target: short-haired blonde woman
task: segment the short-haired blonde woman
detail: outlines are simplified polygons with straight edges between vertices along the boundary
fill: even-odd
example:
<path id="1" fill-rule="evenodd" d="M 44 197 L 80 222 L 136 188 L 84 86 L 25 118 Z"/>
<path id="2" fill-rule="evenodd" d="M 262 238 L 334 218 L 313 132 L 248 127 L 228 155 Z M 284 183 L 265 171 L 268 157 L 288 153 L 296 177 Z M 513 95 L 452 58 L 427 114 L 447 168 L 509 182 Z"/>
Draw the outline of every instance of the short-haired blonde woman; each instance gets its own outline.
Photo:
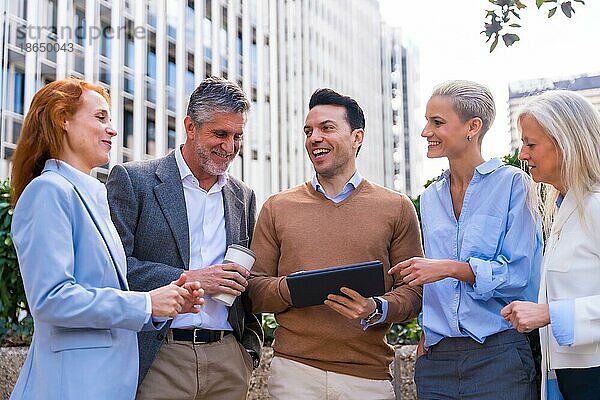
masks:
<path id="1" fill-rule="evenodd" d="M 202 303 L 200 283 L 187 282 L 184 274 L 175 282 L 147 293 L 128 291 L 125 254 L 120 240 L 110 218 L 105 186 L 90 175 L 91 168 L 107 164 L 112 141 L 116 134 L 111 123 L 108 93 L 100 86 L 76 79 L 66 79 L 53 82 L 43 87 L 35 94 L 25 119 L 13 160 L 12 183 L 15 206 L 11 229 L 28 302 L 34 322 L 35 332 L 29 352 L 11 396 L 15 400 L 57 399 L 134 400 L 138 381 L 138 361 L 137 330 L 154 328 L 150 317 L 172 317 L 181 312 L 199 312 L 194 306 Z"/>
<path id="2" fill-rule="evenodd" d="M 523 144 L 519 157 L 528 163 L 533 179 L 545 184 L 544 220 L 548 231 L 542 273 L 539 303 L 516 301 L 504 308 L 501 313 L 520 333 L 539 328 L 542 347 L 542 397 L 546 398 L 547 373 L 556 374 L 560 390 L 566 400 L 598 398 L 600 391 L 600 114 L 591 103 L 580 95 L 569 91 L 549 91 L 530 100 L 519 113 L 518 119 Z"/>
<path id="3" fill-rule="evenodd" d="M 506 165 L 499 159 L 484 160 L 481 153 L 482 139 L 495 118 L 494 102 L 488 87 L 469 81 L 448 81 L 435 88 L 426 108 L 427 123 L 421 135 L 428 141 L 427 157 L 432 158 L 447 157 L 450 167 L 422 193 L 420 205 L 426 258 L 414 258 L 398 264 L 389 272 L 398 272 L 409 285 L 423 285 L 423 309 L 419 319 L 423 330 L 415 370 L 415 379 L 419 399 L 516 399 L 529 400 L 536 397 L 535 370 L 532 354 L 526 337 L 512 328 L 500 315 L 500 310 L 513 300 L 535 300 L 537 296 L 542 245 L 540 221 L 532 207 L 531 180 L 521 169 Z"/>

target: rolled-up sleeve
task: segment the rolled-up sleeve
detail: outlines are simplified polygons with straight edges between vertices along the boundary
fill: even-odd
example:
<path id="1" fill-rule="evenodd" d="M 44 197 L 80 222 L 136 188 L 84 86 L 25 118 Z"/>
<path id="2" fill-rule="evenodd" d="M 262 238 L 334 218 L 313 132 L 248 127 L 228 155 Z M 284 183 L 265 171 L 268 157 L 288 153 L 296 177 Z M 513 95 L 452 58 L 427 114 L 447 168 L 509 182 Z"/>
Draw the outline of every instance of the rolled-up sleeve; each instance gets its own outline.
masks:
<path id="1" fill-rule="evenodd" d="M 515 175 L 512 184 L 511 196 L 507 218 L 506 230 L 498 236 L 496 253 L 492 260 L 477 256 L 472 256 L 467 260 L 475 276 L 475 281 L 468 293 L 472 298 L 485 301 L 493 297 L 512 299 L 519 298 L 523 299 L 523 292 L 527 290 L 527 299 L 533 301 L 537 300 L 538 287 L 532 288 L 532 282 L 539 282 L 539 279 L 531 279 L 539 276 L 539 266 L 541 262 L 542 237 L 539 217 L 530 211 L 530 203 L 527 198 L 530 188 L 525 176 L 521 175 Z"/>

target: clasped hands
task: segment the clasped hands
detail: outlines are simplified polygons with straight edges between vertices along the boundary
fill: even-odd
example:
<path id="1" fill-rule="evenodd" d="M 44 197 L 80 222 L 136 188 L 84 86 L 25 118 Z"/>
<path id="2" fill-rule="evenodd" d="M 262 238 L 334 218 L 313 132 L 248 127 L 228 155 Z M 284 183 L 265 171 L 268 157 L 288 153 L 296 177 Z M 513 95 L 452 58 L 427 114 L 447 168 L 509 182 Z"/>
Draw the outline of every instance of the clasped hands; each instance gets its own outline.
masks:
<path id="1" fill-rule="evenodd" d="M 200 282 L 196 281 L 187 282 L 188 276 L 183 272 L 178 279 L 165 286 L 149 291 L 151 299 L 152 307 L 152 317 L 174 317 L 178 314 L 183 313 L 198 313 L 200 310 L 195 306 L 204 304 L 203 296 L 205 291 L 201 288 Z"/>
<path id="2" fill-rule="evenodd" d="M 168 285 L 150 292 L 152 298 L 153 292 L 162 291 L 156 312 L 153 298 L 153 316 L 172 317 L 180 313 L 197 313 L 201 311 L 195 306 L 204 304 L 203 295 L 226 294 L 238 296 L 245 291 L 248 284 L 247 280 L 250 274 L 248 270 L 236 263 L 227 263 L 225 264 L 216 264 L 209 267 L 187 271 L 181 274 L 180 278 Z"/>

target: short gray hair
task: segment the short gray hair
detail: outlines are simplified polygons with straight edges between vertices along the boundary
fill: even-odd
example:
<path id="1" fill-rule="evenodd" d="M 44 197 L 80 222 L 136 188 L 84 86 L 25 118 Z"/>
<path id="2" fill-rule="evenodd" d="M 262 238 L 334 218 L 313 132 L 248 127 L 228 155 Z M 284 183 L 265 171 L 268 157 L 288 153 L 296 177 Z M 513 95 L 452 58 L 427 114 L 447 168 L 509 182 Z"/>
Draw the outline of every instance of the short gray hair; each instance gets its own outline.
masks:
<path id="1" fill-rule="evenodd" d="M 232 82 L 220 77 L 211 76 L 203 80 L 199 86 L 193 92 L 190 97 L 187 109 L 187 115 L 193 120 L 195 124 L 200 125 L 205 122 L 211 121 L 215 113 L 237 113 L 244 114 L 248 112 L 250 108 L 250 102 L 238 84 Z"/>
<path id="2" fill-rule="evenodd" d="M 432 96 L 442 96 L 447 97 L 452 101 L 455 111 L 463 123 L 472 118 L 479 117 L 482 121 L 482 126 L 480 136 L 480 141 L 491 126 L 495 118 L 496 112 L 494 100 L 490 90 L 487 86 L 472 81 L 460 80 L 451 80 L 443 83 L 434 88 Z"/>

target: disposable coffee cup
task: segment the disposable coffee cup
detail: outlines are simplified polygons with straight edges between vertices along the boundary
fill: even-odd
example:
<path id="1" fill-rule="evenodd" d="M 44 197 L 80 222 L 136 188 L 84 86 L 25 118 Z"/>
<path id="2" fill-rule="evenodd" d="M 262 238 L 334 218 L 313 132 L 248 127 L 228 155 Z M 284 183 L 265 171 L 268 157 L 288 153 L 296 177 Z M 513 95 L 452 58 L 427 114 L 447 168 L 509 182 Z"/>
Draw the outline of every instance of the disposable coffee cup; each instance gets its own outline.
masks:
<path id="1" fill-rule="evenodd" d="M 225 254 L 223 263 L 237 263 L 249 271 L 250 271 L 256 258 L 255 253 L 245 247 L 235 244 L 231 244 L 228 248 Z M 229 307 L 233 304 L 236 296 L 229 294 L 220 293 L 212 296 L 212 299 Z"/>

